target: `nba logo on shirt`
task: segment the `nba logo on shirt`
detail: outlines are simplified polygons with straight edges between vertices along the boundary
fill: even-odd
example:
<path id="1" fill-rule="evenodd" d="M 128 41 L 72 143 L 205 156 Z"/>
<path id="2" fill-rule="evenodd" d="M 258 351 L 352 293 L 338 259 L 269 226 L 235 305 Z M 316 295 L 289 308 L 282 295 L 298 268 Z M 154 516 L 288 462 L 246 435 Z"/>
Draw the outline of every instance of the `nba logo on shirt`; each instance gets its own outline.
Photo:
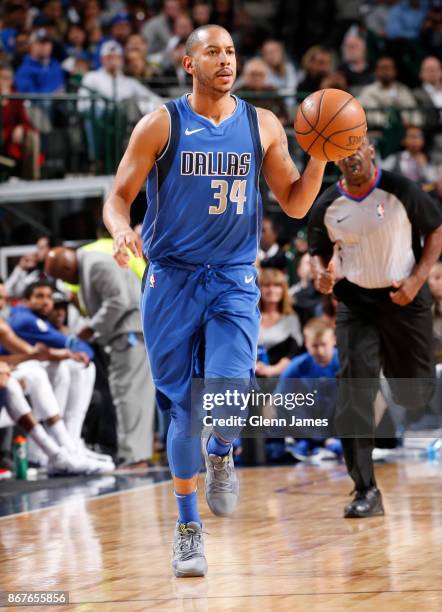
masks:
<path id="1" fill-rule="evenodd" d="M 150 276 L 150 287 L 153 288 L 155 287 L 155 283 L 156 281 L 154 273 L 153 272 Z"/>
<path id="2" fill-rule="evenodd" d="M 379 203 L 376 208 L 377 218 L 380 219 L 384 219 L 385 209 L 384 210 L 384 205 L 383 203 Z"/>

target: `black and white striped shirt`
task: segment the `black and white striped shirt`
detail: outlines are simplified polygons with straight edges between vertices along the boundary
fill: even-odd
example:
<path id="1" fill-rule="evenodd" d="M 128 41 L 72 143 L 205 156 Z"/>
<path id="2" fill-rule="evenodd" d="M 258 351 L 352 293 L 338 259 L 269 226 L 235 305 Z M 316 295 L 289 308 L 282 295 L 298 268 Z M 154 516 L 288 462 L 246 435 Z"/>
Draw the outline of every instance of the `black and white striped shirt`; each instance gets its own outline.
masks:
<path id="1" fill-rule="evenodd" d="M 321 255 L 326 261 L 335 255 L 337 277 L 346 279 L 360 287 L 369 289 L 390 287 L 393 282 L 408 277 L 421 255 L 421 238 L 435 230 L 442 222 L 442 207 L 414 183 L 402 176 L 377 169 L 373 182 L 365 193 L 357 197 L 345 191 L 340 182 L 327 189 L 314 204 L 310 215 L 308 237 L 310 255 Z"/>

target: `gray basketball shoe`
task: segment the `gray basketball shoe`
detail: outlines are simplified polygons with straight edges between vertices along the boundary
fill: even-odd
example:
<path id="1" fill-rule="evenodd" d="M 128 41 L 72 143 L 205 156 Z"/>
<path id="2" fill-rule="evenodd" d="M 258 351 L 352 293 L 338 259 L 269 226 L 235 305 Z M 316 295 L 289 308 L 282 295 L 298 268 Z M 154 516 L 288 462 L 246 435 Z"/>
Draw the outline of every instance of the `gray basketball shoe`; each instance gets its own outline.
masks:
<path id="1" fill-rule="evenodd" d="M 205 487 L 206 499 L 209 507 L 213 514 L 220 516 L 228 516 L 234 512 L 238 501 L 239 491 L 239 482 L 235 472 L 233 458 L 233 448 L 231 448 L 228 454 L 224 456 L 220 456 L 208 453 L 207 448 L 208 438 L 202 438 L 202 451 L 206 468 Z"/>
<path id="2" fill-rule="evenodd" d="M 175 530 L 173 549 L 172 569 L 176 577 L 192 577 L 205 576 L 208 568 L 206 559 L 204 555 L 204 549 L 203 534 L 201 526 L 197 522 L 181 523 L 177 522 Z"/>

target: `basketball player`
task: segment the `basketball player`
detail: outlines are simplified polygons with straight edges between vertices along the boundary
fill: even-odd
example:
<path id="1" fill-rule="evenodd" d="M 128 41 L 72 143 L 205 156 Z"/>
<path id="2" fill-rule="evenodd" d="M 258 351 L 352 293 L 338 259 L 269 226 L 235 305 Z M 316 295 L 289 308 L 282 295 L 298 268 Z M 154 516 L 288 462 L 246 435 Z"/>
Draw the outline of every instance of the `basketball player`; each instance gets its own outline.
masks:
<path id="1" fill-rule="evenodd" d="M 334 293 L 338 300 L 336 330 L 340 366 L 336 423 L 341 434 L 347 468 L 355 484 L 355 499 L 343 510 L 346 518 L 368 517 L 384 514 L 381 493 L 377 487 L 373 469 L 372 452 L 374 445 L 373 405 L 379 386 L 381 368 L 388 379 L 395 401 L 417 415 L 427 404 L 433 395 L 435 370 L 432 331 L 431 299 L 426 280 L 432 266 L 442 254 L 442 214 L 440 206 L 413 182 L 399 175 L 384 171 L 375 166 L 373 147 L 366 138 L 359 150 L 338 164 L 343 176 L 337 184 L 328 188 L 315 203 L 309 219 L 309 250 L 312 257 L 316 288 L 323 293 Z M 330 262 L 335 249 L 337 270 Z M 409 382 L 395 379 L 416 379 Z"/>
<path id="2" fill-rule="evenodd" d="M 130 206 L 147 176 L 147 210 L 142 231 L 143 249 L 151 264 L 144 278 L 141 304 L 145 339 L 160 407 L 171 410 L 171 423 L 168 431 L 167 448 L 178 508 L 173 557 L 173 570 L 176 576 L 202 576 L 207 570 L 196 496 L 197 478 L 201 461 L 200 440 L 190 432 L 190 394 L 192 377 L 250 380 L 254 372 L 259 324 L 255 261 L 260 238 L 261 208 L 258 183 L 261 166 L 269 186 L 288 216 L 301 218 L 307 213 L 320 188 L 326 163 L 311 158 L 301 178 L 290 157 L 284 130 L 275 116 L 267 110 L 256 109 L 230 93 L 236 76 L 235 49 L 229 32 L 218 26 L 208 25 L 196 29 L 188 38 L 183 66 L 193 78 L 193 93 L 170 102 L 142 119 L 135 128 L 118 170 L 114 188 L 104 207 L 104 221 L 114 239 L 114 255 L 120 266 L 128 266 L 127 247 L 138 257 L 137 237 L 130 226 Z M 211 510 L 218 515 L 229 515 L 235 510 L 238 494 L 238 482 L 233 469 L 232 439 L 217 433 L 202 444 L 206 467 L 206 499 Z M 203 346 L 205 359 L 200 359 Z"/>

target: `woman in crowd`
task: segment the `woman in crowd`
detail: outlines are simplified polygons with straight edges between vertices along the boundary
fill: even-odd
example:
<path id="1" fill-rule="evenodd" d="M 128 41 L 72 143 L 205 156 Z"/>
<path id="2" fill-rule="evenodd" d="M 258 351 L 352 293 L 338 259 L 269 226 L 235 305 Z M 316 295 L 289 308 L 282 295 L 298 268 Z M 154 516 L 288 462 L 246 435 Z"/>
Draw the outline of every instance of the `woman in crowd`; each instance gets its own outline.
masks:
<path id="1" fill-rule="evenodd" d="M 298 317 L 294 312 L 292 308 L 285 275 L 279 270 L 268 268 L 261 271 L 259 281 L 261 292 L 260 309 L 262 316 L 258 345 L 258 359 L 256 367 L 256 376 L 269 377 L 278 377 L 287 366 L 292 358 L 300 352 L 303 344 L 303 340 L 300 322 Z"/>

